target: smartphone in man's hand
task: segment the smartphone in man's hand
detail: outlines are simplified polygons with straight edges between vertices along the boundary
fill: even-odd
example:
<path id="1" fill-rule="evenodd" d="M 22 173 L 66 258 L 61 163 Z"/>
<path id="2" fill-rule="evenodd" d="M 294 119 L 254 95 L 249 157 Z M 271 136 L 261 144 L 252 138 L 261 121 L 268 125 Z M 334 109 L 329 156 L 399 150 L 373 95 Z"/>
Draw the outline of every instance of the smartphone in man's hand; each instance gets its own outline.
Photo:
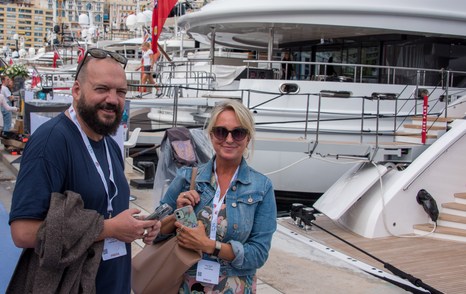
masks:
<path id="1" fill-rule="evenodd" d="M 155 211 L 145 218 L 145 220 L 160 220 L 167 216 L 167 215 L 171 214 L 173 210 L 167 203 L 164 204 L 156 208 Z"/>

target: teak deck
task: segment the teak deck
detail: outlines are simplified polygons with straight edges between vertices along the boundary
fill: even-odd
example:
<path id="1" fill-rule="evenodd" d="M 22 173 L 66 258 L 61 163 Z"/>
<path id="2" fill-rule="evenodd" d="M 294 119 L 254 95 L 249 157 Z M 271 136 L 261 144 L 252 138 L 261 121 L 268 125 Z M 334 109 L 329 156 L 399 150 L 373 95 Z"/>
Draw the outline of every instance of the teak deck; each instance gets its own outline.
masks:
<path id="1" fill-rule="evenodd" d="M 466 293 L 466 243 L 451 241 L 440 240 L 427 237 L 388 237 L 373 239 L 363 238 L 339 226 L 325 216 L 319 216 L 316 221 L 318 225 L 376 257 L 421 280 L 426 284 L 444 293 L 452 294 L 457 293 Z M 314 226 L 308 232 L 291 223 L 291 219 L 279 219 L 280 224 L 296 232 L 363 262 L 388 272 L 382 264 Z"/>

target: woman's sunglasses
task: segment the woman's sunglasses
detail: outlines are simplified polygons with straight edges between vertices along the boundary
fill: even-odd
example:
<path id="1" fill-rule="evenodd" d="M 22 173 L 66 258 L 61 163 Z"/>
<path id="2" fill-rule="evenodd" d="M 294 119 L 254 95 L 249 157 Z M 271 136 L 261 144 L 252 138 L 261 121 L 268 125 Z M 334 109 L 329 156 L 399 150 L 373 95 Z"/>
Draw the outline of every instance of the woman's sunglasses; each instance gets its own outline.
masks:
<path id="1" fill-rule="evenodd" d="M 98 48 L 92 48 L 87 50 L 83 59 L 79 65 L 78 65 L 75 77 L 75 80 L 77 80 L 79 74 L 82 68 L 86 61 L 87 56 L 89 55 L 93 57 L 94 58 L 100 59 L 104 59 L 108 57 L 108 56 L 115 60 L 123 65 L 123 68 L 126 68 L 127 62 L 127 58 L 122 55 L 118 53 Z"/>
<path id="2" fill-rule="evenodd" d="M 249 133 L 247 129 L 243 128 L 235 128 L 232 130 L 228 130 L 227 128 L 223 127 L 213 127 L 212 130 L 213 135 L 219 140 L 223 141 L 227 138 L 230 133 L 234 141 L 240 141 L 244 140 Z"/>

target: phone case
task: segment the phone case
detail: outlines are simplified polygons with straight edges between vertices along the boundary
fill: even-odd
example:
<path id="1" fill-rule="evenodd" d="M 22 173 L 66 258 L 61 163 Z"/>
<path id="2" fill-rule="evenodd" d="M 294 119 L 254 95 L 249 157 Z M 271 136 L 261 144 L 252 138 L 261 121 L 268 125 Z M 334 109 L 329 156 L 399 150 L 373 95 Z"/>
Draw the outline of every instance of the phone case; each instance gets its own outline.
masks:
<path id="1" fill-rule="evenodd" d="M 145 220 L 152 220 L 157 219 L 155 220 L 160 220 L 167 216 L 168 215 L 173 211 L 171 207 L 167 204 L 166 203 L 156 208 L 154 212 L 145 218 Z"/>
<path id="2" fill-rule="evenodd" d="M 174 213 L 175 213 L 176 220 L 188 227 L 196 227 L 197 225 L 197 218 L 191 205 L 190 205 L 176 209 Z"/>

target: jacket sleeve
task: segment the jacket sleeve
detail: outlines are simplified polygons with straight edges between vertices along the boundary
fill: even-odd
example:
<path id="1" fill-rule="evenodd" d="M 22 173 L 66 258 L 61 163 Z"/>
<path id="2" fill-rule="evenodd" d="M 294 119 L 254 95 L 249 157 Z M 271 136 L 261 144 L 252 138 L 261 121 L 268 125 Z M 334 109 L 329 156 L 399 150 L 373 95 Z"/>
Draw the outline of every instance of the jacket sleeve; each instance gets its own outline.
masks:
<path id="1" fill-rule="evenodd" d="M 277 225 L 276 216 L 276 211 L 277 211 L 274 191 L 270 180 L 267 178 L 262 191 L 265 191 L 263 199 L 257 206 L 254 214 L 254 218 L 252 222 L 252 229 L 245 243 L 234 240 L 229 241 L 233 248 L 235 255 L 235 259 L 231 262 L 231 266 L 238 269 L 256 269 L 262 267 L 268 258 L 270 248 L 273 234 L 276 230 Z"/>
<path id="2" fill-rule="evenodd" d="M 176 202 L 177 198 L 182 191 L 186 191 L 187 190 L 189 186 L 189 182 L 187 180 L 188 169 L 187 167 L 183 167 L 179 169 L 178 169 L 175 177 L 170 184 L 166 192 L 161 201 L 161 205 L 162 204 L 166 203 L 171 206 L 174 211 L 176 208 Z"/>

